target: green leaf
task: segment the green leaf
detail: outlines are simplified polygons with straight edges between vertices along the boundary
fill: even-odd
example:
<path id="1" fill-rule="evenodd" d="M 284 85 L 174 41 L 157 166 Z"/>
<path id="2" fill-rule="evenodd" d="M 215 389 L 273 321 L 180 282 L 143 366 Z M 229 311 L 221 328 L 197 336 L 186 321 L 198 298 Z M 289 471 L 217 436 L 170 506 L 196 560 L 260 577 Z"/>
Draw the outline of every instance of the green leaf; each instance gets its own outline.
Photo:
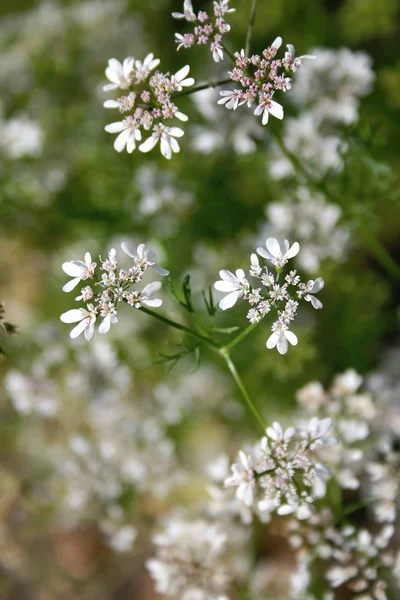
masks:
<path id="1" fill-rule="evenodd" d="M 213 328 L 213 331 L 221 333 L 230 334 L 231 334 L 238 330 L 240 328 L 237 326 L 233 326 L 235 327 L 221 328 Z"/>

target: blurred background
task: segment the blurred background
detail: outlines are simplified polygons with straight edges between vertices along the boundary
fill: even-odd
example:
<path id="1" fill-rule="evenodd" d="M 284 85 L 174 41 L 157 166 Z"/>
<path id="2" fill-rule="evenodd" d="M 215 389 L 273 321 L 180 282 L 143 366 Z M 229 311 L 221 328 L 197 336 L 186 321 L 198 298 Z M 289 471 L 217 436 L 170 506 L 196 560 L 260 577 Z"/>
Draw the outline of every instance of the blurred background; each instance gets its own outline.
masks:
<path id="1" fill-rule="evenodd" d="M 173 353 L 183 337 L 126 306 L 111 333 L 88 344 L 83 340 L 71 341 L 58 315 L 72 307 L 71 298 L 60 290 L 66 279 L 60 264 L 90 252 L 94 258 L 126 239 L 155 250 L 178 288 L 183 277 L 190 272 L 195 306 L 205 313 L 201 292 L 216 280 L 220 269 L 248 268 L 249 254 L 270 235 L 301 242 L 297 267 L 305 278 L 325 277 L 324 311 L 302 310 L 296 332 L 301 343 L 284 357 L 264 349 L 270 328 L 265 320 L 234 354 L 237 364 L 261 412 L 269 420 L 295 407 L 295 391 L 312 379 L 327 385 L 335 374 L 351 367 L 367 377 L 392 368 L 399 334 L 400 207 L 399 203 L 400 73 L 399 0 L 259 0 L 252 50 L 260 53 L 279 35 L 296 46 L 298 54 L 313 53 L 319 57 L 301 68 L 292 91 L 282 98 L 286 119 L 264 127 L 245 107 L 232 114 L 216 104 L 219 92 L 210 90 L 180 100 L 180 106 L 189 116 L 179 154 L 169 163 L 156 150 L 149 154 L 117 154 L 103 126 L 116 119 L 104 107 L 104 70 L 110 57 L 143 59 L 150 51 L 161 59 L 160 70 L 174 72 L 188 63 L 197 83 L 226 77 L 227 63 L 215 64 L 207 48 L 175 51 L 174 33 L 184 28 L 169 13 L 183 9 L 179 0 L 95 0 L 68 2 L 2 1 L 0 9 L 0 253 L 0 302 L 5 304 L 5 319 L 18 327 L 18 335 L 3 338 L 7 357 L 0 363 L 1 403 L 0 598 L 47 600 L 51 598 L 142 599 L 154 597 L 143 563 L 151 551 L 150 533 L 159 517 L 178 505 L 190 507 L 205 495 L 205 465 L 223 453 L 234 454 L 241 441 L 256 436 L 253 422 L 242 410 L 235 389 L 219 360 L 203 349 L 199 366 L 190 356 L 175 366 L 153 365 L 161 353 Z M 231 0 L 229 47 L 236 52 L 244 46 L 249 8 L 247 0 Z M 247 326 L 243 306 L 217 317 L 220 327 Z M 301 162 L 315 184 L 295 169 L 276 143 L 276 134 Z M 164 287 L 164 311 L 185 319 Z M 195 10 L 206 10 L 209 3 L 195 0 Z"/>

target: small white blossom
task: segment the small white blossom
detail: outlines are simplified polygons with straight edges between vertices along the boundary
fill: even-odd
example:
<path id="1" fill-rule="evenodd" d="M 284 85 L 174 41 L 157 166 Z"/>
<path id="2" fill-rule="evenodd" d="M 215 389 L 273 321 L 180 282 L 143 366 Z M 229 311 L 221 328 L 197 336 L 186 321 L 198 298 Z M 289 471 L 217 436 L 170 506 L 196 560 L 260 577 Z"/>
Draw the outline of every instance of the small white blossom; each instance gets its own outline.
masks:
<path id="1" fill-rule="evenodd" d="M 140 244 L 136 249 L 128 242 L 125 241 L 120 244 L 122 249 L 129 257 L 134 258 L 135 264 L 143 268 L 147 268 L 149 267 L 153 269 L 158 273 L 163 276 L 169 275 L 169 271 L 161 267 L 158 263 L 158 259 L 155 253 L 150 250 L 146 249 L 145 244 Z"/>
<path id="2" fill-rule="evenodd" d="M 273 325 L 274 331 L 268 339 L 266 343 L 266 348 L 271 349 L 277 347 L 278 352 L 281 354 L 286 354 L 288 350 L 288 342 L 293 346 L 297 345 L 298 341 L 297 337 L 294 333 L 287 329 L 287 325 L 278 322 Z"/>
<path id="3" fill-rule="evenodd" d="M 108 62 L 108 66 L 105 71 L 107 79 L 111 82 L 103 87 L 104 92 L 119 88 L 122 89 L 128 89 L 131 83 L 131 76 L 135 61 L 134 57 L 126 57 L 122 64 L 117 59 L 111 58 Z"/>
<path id="4" fill-rule="evenodd" d="M 247 456 L 244 452 L 240 451 L 239 454 L 240 463 L 233 464 L 231 468 L 233 474 L 225 480 L 224 486 L 229 487 L 237 487 L 236 496 L 238 499 L 243 501 L 247 506 L 252 506 L 254 499 L 253 491 L 256 485 L 255 476 L 252 466 L 251 457 Z"/>
<path id="5" fill-rule="evenodd" d="M 97 312 L 93 304 L 88 304 L 88 310 L 82 308 L 76 309 L 72 309 L 62 314 L 60 318 L 63 323 L 74 323 L 79 322 L 79 324 L 72 329 L 69 336 L 73 339 L 77 338 L 83 332 L 85 337 L 89 342 L 93 338 L 94 332 L 94 326 L 96 319 Z"/>
<path id="6" fill-rule="evenodd" d="M 266 240 L 266 249 L 261 247 L 257 248 L 257 253 L 264 258 L 270 260 L 275 267 L 281 270 L 291 257 L 292 258 L 298 254 L 300 247 L 297 241 L 290 246 L 288 240 L 285 240 L 280 242 L 276 239 L 271 237 Z"/>
<path id="7" fill-rule="evenodd" d="M 154 125 L 153 135 L 140 145 L 139 150 L 142 152 L 146 153 L 152 150 L 160 140 L 160 147 L 162 155 L 167 159 L 171 159 L 173 153 L 177 153 L 180 151 L 180 147 L 175 137 L 181 137 L 185 134 L 182 129 L 175 127 L 170 128 L 162 124 Z"/>
<path id="8" fill-rule="evenodd" d="M 235 274 L 227 270 L 221 270 L 219 273 L 221 280 L 214 283 L 215 290 L 222 292 L 229 294 L 223 298 L 219 303 L 219 305 L 222 310 L 226 310 L 234 306 L 239 298 L 248 292 L 249 288 L 248 282 L 242 269 L 237 269 Z"/>
<path id="9" fill-rule="evenodd" d="M 76 260 L 63 263 L 62 268 L 65 273 L 74 278 L 66 284 L 62 288 L 64 292 L 69 292 L 73 290 L 80 282 L 88 279 L 93 277 L 97 264 L 93 262 L 91 256 L 88 251 L 85 255 L 85 262 Z"/>

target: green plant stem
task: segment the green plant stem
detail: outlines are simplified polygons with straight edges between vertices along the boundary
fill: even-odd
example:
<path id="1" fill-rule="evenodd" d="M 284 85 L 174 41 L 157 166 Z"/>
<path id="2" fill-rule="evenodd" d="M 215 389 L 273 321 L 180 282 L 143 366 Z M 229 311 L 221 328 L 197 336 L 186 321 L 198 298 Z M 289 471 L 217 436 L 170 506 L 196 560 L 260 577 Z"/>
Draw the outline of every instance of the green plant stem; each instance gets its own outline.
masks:
<path id="1" fill-rule="evenodd" d="M 257 420 L 261 427 L 264 433 L 266 429 L 266 424 L 263 418 L 254 404 L 251 399 L 239 374 L 226 348 L 220 348 L 219 353 L 224 359 L 244 399 L 247 406 L 251 411 Z"/>
<path id="2" fill-rule="evenodd" d="M 360 233 L 366 244 L 375 258 L 386 272 L 395 279 L 400 279 L 400 266 L 393 258 L 379 240 L 375 233 L 362 223 L 358 222 L 358 228 Z M 270 131 L 272 136 L 285 156 L 289 159 L 295 169 L 298 173 L 302 174 L 306 182 L 317 191 L 321 193 L 334 202 L 337 200 L 330 194 L 322 184 L 314 180 L 297 157 L 297 156 L 287 149 L 282 139 L 274 132 Z"/>
<path id="3" fill-rule="evenodd" d="M 250 16 L 247 33 L 246 37 L 245 54 L 247 56 L 249 56 L 250 51 L 251 47 L 252 36 L 255 19 L 257 0 L 253 0 L 251 10 Z"/>
<path id="4" fill-rule="evenodd" d="M 206 89 L 213 88 L 229 83 L 233 80 L 229 79 L 220 80 L 215 82 L 211 81 L 183 91 L 172 95 L 173 98 L 177 98 L 193 94 Z"/>
<path id="5" fill-rule="evenodd" d="M 226 53 L 229 57 L 235 66 L 236 64 L 236 59 L 232 52 L 223 44 L 221 43 L 222 48 L 224 49 Z M 230 82 L 233 80 L 229 80 Z"/>
<path id="6" fill-rule="evenodd" d="M 251 324 L 243 330 L 232 340 L 228 344 L 224 345 L 227 350 L 230 350 L 243 340 L 248 335 L 255 329 L 258 324 L 259 323 L 253 323 L 255 324 Z"/>
<path id="7" fill-rule="evenodd" d="M 172 320 L 154 311 L 142 306 L 139 310 L 174 328 L 184 332 L 205 342 L 224 359 L 245 401 L 246 405 L 251 411 L 264 431 L 266 428 L 266 424 L 250 397 L 240 376 L 229 354 L 229 347 L 224 347 L 219 344 L 213 339 Z M 230 347 L 234 346 L 242 340 L 255 327 L 252 324 L 243 331 L 231 342 Z"/>
<path id="8" fill-rule="evenodd" d="M 374 497 L 369 497 L 371 498 L 364 499 L 349 505 L 345 510 L 343 510 L 338 518 L 335 523 L 336 524 L 341 521 L 341 519 L 363 508 L 365 508 L 371 504 L 378 501 L 378 498 Z"/>
<path id="9" fill-rule="evenodd" d="M 142 306 L 139 310 L 174 328 L 185 332 L 192 336 L 197 338 L 205 342 L 211 346 L 218 349 L 220 348 L 220 345 L 211 338 L 200 333 L 170 319 L 156 312 Z"/>

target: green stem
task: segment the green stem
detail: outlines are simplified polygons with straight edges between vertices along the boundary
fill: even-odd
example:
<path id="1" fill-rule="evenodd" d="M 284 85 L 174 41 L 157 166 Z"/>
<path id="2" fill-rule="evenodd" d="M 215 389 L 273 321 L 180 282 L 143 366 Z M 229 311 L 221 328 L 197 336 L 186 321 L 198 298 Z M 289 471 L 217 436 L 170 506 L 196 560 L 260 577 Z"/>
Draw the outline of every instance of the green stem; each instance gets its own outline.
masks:
<path id="1" fill-rule="evenodd" d="M 257 0 L 253 0 L 251 10 L 250 16 L 247 33 L 246 39 L 245 52 L 245 56 L 249 56 L 251 45 L 252 36 L 255 19 Z"/>
<path id="2" fill-rule="evenodd" d="M 227 350 L 230 350 L 243 340 L 248 335 L 255 329 L 258 324 L 259 323 L 253 323 L 255 324 L 251 324 L 243 330 L 232 340 L 228 344 L 224 345 Z"/>
<path id="3" fill-rule="evenodd" d="M 231 78 L 227 78 L 227 79 L 216 81 L 215 82 L 211 81 L 204 84 L 199 85 L 195 87 L 191 87 L 190 89 L 182 91 L 172 95 L 173 98 L 177 98 L 193 94 L 206 89 L 213 88 L 232 82 Z"/>
<path id="4" fill-rule="evenodd" d="M 256 407 L 253 403 L 235 366 L 226 348 L 220 348 L 219 353 L 224 359 L 244 399 L 248 408 L 249 408 L 259 423 L 264 433 L 266 429 L 266 424 L 263 418 Z"/>
<path id="5" fill-rule="evenodd" d="M 211 338 L 200 333 L 170 319 L 164 316 L 157 312 L 151 310 L 142 306 L 141 306 L 139 310 L 174 328 L 185 332 L 192 336 L 197 338 L 205 342 L 211 346 L 219 349 L 220 345 Z"/>
<path id="6" fill-rule="evenodd" d="M 336 521 L 335 524 L 339 522 L 345 517 L 363 508 L 365 508 L 371 504 L 378 501 L 378 498 L 374 497 L 370 497 L 370 498 L 365 499 L 355 503 L 351 504 L 343 511 L 342 512 L 339 517 Z"/>
<path id="7" fill-rule="evenodd" d="M 371 230 L 362 223 L 358 222 L 358 226 L 360 233 L 373 255 L 387 273 L 395 279 L 400 279 L 400 265 L 396 262 L 376 236 Z M 297 172 L 302 174 L 306 182 L 313 188 L 334 202 L 336 201 L 332 194 L 327 191 L 325 187 L 319 182 L 314 180 L 297 157 L 297 156 L 287 149 L 283 141 L 280 136 L 270 130 L 271 134 L 283 153 L 290 161 Z"/>
<path id="8" fill-rule="evenodd" d="M 228 347 L 222 347 L 210 337 L 204 335 L 164 316 L 159 313 L 142 306 L 139 310 L 174 328 L 184 332 L 205 342 L 224 359 L 244 399 L 247 406 L 251 411 L 261 426 L 264 432 L 266 428 L 266 424 L 251 399 L 239 374 L 230 356 Z M 248 334 L 255 327 L 252 325 L 239 334 L 233 341 L 235 345 Z"/>
<path id="9" fill-rule="evenodd" d="M 221 43 L 222 48 L 224 49 L 226 53 L 229 57 L 235 66 L 236 66 L 236 59 L 234 55 L 232 53 L 225 45 Z"/>

